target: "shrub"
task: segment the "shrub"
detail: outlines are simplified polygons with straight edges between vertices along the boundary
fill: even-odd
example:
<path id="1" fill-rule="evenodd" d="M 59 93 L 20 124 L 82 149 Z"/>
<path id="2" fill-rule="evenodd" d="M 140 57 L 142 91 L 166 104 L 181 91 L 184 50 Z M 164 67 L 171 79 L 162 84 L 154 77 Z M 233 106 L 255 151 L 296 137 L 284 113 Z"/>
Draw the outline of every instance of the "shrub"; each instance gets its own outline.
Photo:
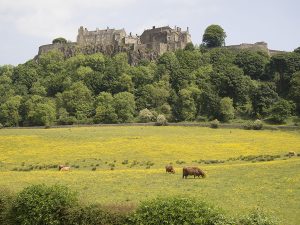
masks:
<path id="1" fill-rule="evenodd" d="M 243 128 L 246 130 L 250 130 L 254 128 L 253 127 L 254 123 L 252 121 L 248 121 L 243 124 Z"/>
<path id="2" fill-rule="evenodd" d="M 164 115 L 161 114 L 157 116 L 157 118 L 156 125 L 159 126 L 166 126 L 167 124 L 167 120 Z"/>
<path id="3" fill-rule="evenodd" d="M 279 223 L 276 218 L 272 217 L 266 215 L 262 210 L 257 209 L 250 212 L 250 213 L 239 220 L 238 224 L 241 225 L 251 224 L 252 225 L 274 225 L 279 224 Z"/>
<path id="4" fill-rule="evenodd" d="M 234 113 L 233 100 L 231 98 L 227 97 L 223 98 L 222 98 L 220 102 L 220 111 L 221 121 L 226 122 L 234 118 Z"/>
<path id="5" fill-rule="evenodd" d="M 254 121 L 253 125 L 253 129 L 256 130 L 261 130 L 263 128 L 263 124 L 262 121 L 257 119 L 257 120 Z"/>
<path id="6" fill-rule="evenodd" d="M 58 43 L 62 44 L 66 44 L 67 42 L 67 40 L 65 38 L 61 37 L 57 38 L 56 38 L 51 42 L 54 44 Z"/>
<path id="7" fill-rule="evenodd" d="M 225 220 L 224 216 L 217 210 L 204 202 L 192 200 L 193 199 L 174 197 L 169 198 L 158 198 L 153 200 L 142 202 L 136 211 L 134 215 L 130 218 L 131 224 L 155 225 L 158 224 L 162 225 L 167 224 L 187 224 L 191 225 L 198 224 L 207 225 L 218 224 L 222 224 Z"/>
<path id="8" fill-rule="evenodd" d="M 153 121 L 154 117 L 154 116 L 151 111 L 146 108 L 142 110 L 139 113 L 139 121 L 145 123 Z"/>
<path id="9" fill-rule="evenodd" d="M 60 225 L 65 224 L 63 218 L 68 209 L 76 205 L 77 201 L 76 195 L 67 188 L 63 186 L 32 185 L 24 189 L 19 193 L 14 202 L 12 208 L 12 215 L 14 219 L 15 224 L 22 225 L 37 225 L 41 224 L 46 225 Z"/>
<path id="10" fill-rule="evenodd" d="M 261 130 L 263 128 L 263 124 L 262 121 L 257 119 L 258 120 L 253 121 L 255 122 L 249 121 L 247 121 L 243 126 L 244 129 L 249 130 L 253 129 L 254 130 Z"/>
<path id="11" fill-rule="evenodd" d="M 295 107 L 294 103 L 292 103 L 286 100 L 282 99 L 277 102 L 273 104 L 269 111 L 270 115 L 270 120 L 276 123 L 284 123 L 286 119 L 292 115 L 292 111 L 293 111 Z"/>
<path id="12" fill-rule="evenodd" d="M 0 129 L 2 129 L 4 127 L 2 123 L 0 123 Z"/>
<path id="13" fill-rule="evenodd" d="M 210 122 L 210 127 L 215 129 L 219 127 L 220 122 L 216 119 Z"/>
<path id="14" fill-rule="evenodd" d="M 8 190 L 4 188 L 0 188 L 0 224 L 3 224 L 8 225 L 12 223 L 10 215 L 13 199 L 14 199 L 14 195 Z"/>
<path id="15" fill-rule="evenodd" d="M 79 225 L 121 225 L 126 224 L 127 217 L 127 213 L 114 212 L 111 210 L 109 211 L 104 209 L 99 205 L 92 205 L 88 206 L 84 206 L 73 208 L 71 208 L 68 212 L 66 218 L 65 216 L 66 224 Z"/>

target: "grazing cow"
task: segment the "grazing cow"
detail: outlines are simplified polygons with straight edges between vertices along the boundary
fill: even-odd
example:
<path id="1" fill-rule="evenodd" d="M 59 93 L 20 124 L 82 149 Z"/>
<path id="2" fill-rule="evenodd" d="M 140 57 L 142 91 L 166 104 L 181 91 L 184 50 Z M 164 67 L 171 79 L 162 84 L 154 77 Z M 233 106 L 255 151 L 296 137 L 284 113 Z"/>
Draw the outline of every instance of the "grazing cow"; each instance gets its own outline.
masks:
<path id="1" fill-rule="evenodd" d="M 184 167 L 183 170 L 183 177 L 181 178 L 187 178 L 187 176 L 192 175 L 194 176 L 194 179 L 197 175 L 199 179 L 200 177 L 200 176 L 204 178 L 206 177 L 206 175 L 200 168 L 196 167 Z"/>
<path id="2" fill-rule="evenodd" d="M 59 167 L 59 171 L 70 171 L 71 167 L 62 165 L 59 165 L 58 169 Z"/>
<path id="3" fill-rule="evenodd" d="M 168 165 L 164 168 L 166 169 L 166 173 L 170 173 L 174 174 L 175 172 L 175 171 L 172 165 Z"/>
<path id="4" fill-rule="evenodd" d="M 290 150 L 288 154 L 287 154 L 289 157 L 298 155 L 295 153 L 297 152 L 291 151 Z"/>

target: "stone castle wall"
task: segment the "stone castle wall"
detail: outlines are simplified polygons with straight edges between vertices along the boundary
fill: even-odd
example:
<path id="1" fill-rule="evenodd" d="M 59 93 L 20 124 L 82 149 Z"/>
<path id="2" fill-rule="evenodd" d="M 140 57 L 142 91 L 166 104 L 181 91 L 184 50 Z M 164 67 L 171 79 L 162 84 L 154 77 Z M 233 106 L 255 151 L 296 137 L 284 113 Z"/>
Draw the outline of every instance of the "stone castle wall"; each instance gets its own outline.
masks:
<path id="1" fill-rule="evenodd" d="M 137 64 L 139 60 L 143 59 L 154 60 L 160 55 L 168 51 L 175 51 L 179 49 L 184 49 L 186 45 L 191 42 L 192 42 L 188 27 L 186 31 L 184 31 L 179 27 L 172 28 L 168 26 L 160 27 L 157 28 L 154 26 L 150 29 L 145 30 L 141 35 L 132 35 L 131 32 L 128 36 L 124 29 L 111 29 L 107 27 L 107 29 L 90 31 L 82 26 L 78 29 L 77 42 L 59 43 L 51 44 L 40 46 L 38 55 L 54 50 L 58 50 L 64 53 L 65 57 L 71 57 L 80 52 L 84 54 L 91 54 L 99 52 L 108 55 L 113 55 L 119 52 L 125 52 L 129 55 L 130 63 L 133 65 Z M 226 46 L 227 48 L 236 49 L 246 49 L 258 51 L 265 51 L 267 54 L 272 55 L 282 53 L 282 51 L 270 50 L 269 51 L 267 43 L 263 42 L 258 42 L 254 44 L 243 43 L 239 45 Z"/>

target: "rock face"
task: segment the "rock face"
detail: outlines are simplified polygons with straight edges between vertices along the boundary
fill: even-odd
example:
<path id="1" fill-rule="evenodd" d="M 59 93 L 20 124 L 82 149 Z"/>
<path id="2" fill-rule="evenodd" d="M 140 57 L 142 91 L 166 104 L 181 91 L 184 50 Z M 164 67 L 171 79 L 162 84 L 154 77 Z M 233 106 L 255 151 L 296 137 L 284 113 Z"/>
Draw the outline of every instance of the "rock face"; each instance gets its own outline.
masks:
<path id="1" fill-rule="evenodd" d="M 81 27 L 78 29 L 77 42 L 58 43 L 40 46 L 38 55 L 55 49 L 64 53 L 65 57 L 71 57 L 79 53 L 87 54 L 91 54 L 100 52 L 110 56 L 120 52 L 126 52 L 129 57 L 129 64 L 136 65 L 141 59 L 146 59 L 150 61 L 156 60 L 158 56 L 168 51 L 174 51 L 178 49 L 184 49 L 187 44 L 191 42 L 191 36 L 188 29 L 186 31 L 182 31 L 178 26 L 173 29 L 168 26 L 162 27 L 149 29 L 144 31 L 141 36 L 131 34 L 127 35 L 124 29 L 117 30 L 108 28 L 103 30 L 96 29 L 95 31 L 89 31 L 85 28 Z"/>

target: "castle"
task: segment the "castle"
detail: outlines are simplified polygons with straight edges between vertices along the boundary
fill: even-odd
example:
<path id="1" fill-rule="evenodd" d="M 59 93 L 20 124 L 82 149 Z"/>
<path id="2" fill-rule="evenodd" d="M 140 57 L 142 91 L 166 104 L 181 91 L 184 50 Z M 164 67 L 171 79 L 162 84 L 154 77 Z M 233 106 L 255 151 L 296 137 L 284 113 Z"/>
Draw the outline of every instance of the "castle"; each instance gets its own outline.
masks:
<path id="1" fill-rule="evenodd" d="M 108 29 L 102 30 L 96 29 L 96 31 L 88 31 L 86 28 L 80 27 L 78 31 L 77 44 L 81 46 L 92 44 L 96 46 L 99 45 L 105 47 L 113 46 L 114 49 L 121 48 L 125 48 L 136 51 L 144 51 L 148 49 L 161 55 L 167 51 L 174 51 L 178 49 L 184 49 L 187 43 L 191 42 L 191 35 L 189 34 L 188 27 L 186 31 L 182 31 L 180 27 L 176 27 L 173 29 L 168 26 L 156 28 L 154 25 L 152 29 L 148 29 L 143 32 L 141 36 L 135 35 L 134 37 L 131 33 L 127 35 L 124 29 L 119 30 L 106 28 Z"/>
<path id="2" fill-rule="evenodd" d="M 97 29 L 92 32 L 81 26 L 78 30 L 77 40 L 76 42 L 60 43 L 45 45 L 39 47 L 39 55 L 54 49 L 57 49 L 63 52 L 68 57 L 75 55 L 79 51 L 85 54 L 92 54 L 97 52 L 101 52 L 105 54 L 112 55 L 119 52 L 125 52 L 129 53 L 129 57 L 131 64 L 135 64 L 134 61 L 145 58 L 152 60 L 156 58 L 160 55 L 168 51 L 174 51 L 178 49 L 184 49 L 187 44 L 191 42 L 191 36 L 188 27 L 186 31 L 184 31 L 179 27 L 172 28 L 168 26 L 156 28 L 154 25 L 151 29 L 144 30 L 143 35 L 132 35 L 132 33 L 127 34 L 124 29 L 111 29 L 109 28 L 102 30 Z"/>
<path id="3" fill-rule="evenodd" d="M 56 49 L 62 52 L 67 57 L 73 56 L 80 52 L 84 54 L 91 54 L 100 52 L 109 55 L 113 55 L 119 52 L 126 52 L 128 55 L 130 64 L 135 65 L 142 59 L 154 60 L 167 51 L 175 51 L 179 49 L 184 49 L 187 44 L 191 42 L 191 36 L 188 28 L 184 31 L 179 27 L 172 28 L 168 26 L 160 27 L 157 28 L 154 26 L 150 29 L 145 30 L 141 35 L 132 35 L 132 33 L 127 34 L 124 29 L 113 29 L 107 28 L 102 30 L 98 29 L 91 31 L 81 26 L 78 30 L 77 40 L 76 42 L 56 43 L 40 46 L 38 56 L 43 53 Z M 281 51 L 271 50 L 268 49 L 267 43 L 263 42 L 258 42 L 254 44 L 245 44 L 226 46 L 226 48 L 235 49 L 246 49 L 263 51 L 270 55 L 281 53 Z"/>

